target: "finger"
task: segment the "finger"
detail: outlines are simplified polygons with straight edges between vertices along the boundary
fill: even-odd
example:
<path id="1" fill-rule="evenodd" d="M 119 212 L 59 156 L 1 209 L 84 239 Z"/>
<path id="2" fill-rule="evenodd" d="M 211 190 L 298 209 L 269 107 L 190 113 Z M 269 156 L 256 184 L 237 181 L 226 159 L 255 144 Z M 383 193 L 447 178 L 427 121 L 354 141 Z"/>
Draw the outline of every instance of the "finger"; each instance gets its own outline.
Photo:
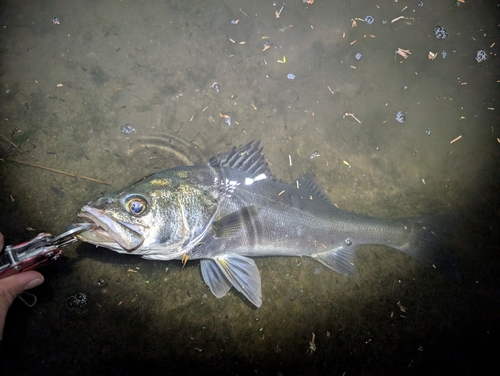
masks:
<path id="1" fill-rule="evenodd" d="M 6 315 L 9 308 L 15 298 L 26 289 L 33 288 L 43 283 L 44 279 L 42 275 L 34 270 L 13 275 L 9 277 L 0 280 L 0 341 L 1 339 Z"/>

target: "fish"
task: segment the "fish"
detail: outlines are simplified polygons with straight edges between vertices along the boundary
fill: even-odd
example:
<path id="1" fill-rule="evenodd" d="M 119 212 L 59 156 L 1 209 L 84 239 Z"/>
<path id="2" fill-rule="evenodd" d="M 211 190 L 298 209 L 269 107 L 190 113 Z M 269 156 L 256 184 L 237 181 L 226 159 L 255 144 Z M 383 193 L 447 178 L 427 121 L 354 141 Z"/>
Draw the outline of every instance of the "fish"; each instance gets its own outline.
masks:
<path id="1" fill-rule="evenodd" d="M 124 254 L 137 255 L 150 260 L 180 260 L 184 264 L 189 260 L 200 260 L 201 277 L 216 298 L 222 298 L 233 287 L 258 308 L 262 305 L 261 279 L 254 258 L 268 256 L 306 256 L 343 275 L 354 276 L 356 252 L 363 245 L 383 245 L 400 251 L 424 264 L 435 267 L 440 244 L 437 230 L 424 220 L 408 218 L 384 219 L 355 213 L 337 208 L 319 186 L 312 175 L 306 174 L 290 184 L 273 177 L 259 141 L 251 141 L 245 145 L 217 155 L 205 165 L 175 167 L 154 173 L 128 187 L 95 199 L 82 206 L 77 215 L 83 221 L 92 224 L 91 228 L 77 235 L 80 240 Z"/>

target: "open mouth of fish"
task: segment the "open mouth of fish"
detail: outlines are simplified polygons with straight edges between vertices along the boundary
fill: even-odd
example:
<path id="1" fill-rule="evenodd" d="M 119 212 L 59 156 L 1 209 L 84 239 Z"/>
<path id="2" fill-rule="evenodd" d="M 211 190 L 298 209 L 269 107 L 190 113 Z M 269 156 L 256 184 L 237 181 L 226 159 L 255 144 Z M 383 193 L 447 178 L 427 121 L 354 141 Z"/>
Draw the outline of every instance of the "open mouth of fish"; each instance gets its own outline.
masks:
<path id="1" fill-rule="evenodd" d="M 82 232 L 78 236 L 80 239 L 93 244 L 98 245 L 117 250 L 131 251 L 139 247 L 144 242 L 143 230 L 142 226 L 122 221 L 104 214 L 101 210 L 87 206 L 84 206 L 77 215 L 85 222 L 93 225 L 90 229 Z"/>

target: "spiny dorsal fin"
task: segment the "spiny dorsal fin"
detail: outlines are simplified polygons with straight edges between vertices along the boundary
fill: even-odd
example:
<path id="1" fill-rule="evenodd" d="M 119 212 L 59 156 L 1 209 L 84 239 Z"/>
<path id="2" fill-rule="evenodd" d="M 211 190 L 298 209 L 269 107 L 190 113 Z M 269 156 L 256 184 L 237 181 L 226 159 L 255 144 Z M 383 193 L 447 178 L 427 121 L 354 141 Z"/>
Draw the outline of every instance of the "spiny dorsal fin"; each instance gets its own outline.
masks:
<path id="1" fill-rule="evenodd" d="M 264 174 L 269 177 L 271 175 L 268 164 L 262 152 L 263 148 L 260 145 L 260 141 L 252 141 L 239 148 L 233 147 L 228 153 L 220 153 L 209 161 L 209 165 L 212 167 L 217 168 L 227 167 L 237 169 L 255 176 L 262 174 Z"/>

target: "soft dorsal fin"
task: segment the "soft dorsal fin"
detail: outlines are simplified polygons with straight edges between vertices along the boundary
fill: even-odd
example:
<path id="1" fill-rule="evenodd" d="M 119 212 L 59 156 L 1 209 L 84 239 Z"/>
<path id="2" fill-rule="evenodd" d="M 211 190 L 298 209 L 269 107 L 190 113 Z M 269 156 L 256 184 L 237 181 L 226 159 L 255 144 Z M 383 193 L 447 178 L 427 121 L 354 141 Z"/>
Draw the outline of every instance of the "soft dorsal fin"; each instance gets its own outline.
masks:
<path id="1" fill-rule="evenodd" d="M 307 173 L 303 175 L 298 179 L 297 180 L 299 184 L 302 188 L 307 190 L 309 193 L 315 197 L 323 199 L 323 200 L 331 205 L 331 201 L 330 200 L 325 194 L 319 186 L 316 181 L 313 175 Z"/>
<path id="2" fill-rule="evenodd" d="M 252 141 L 239 148 L 233 147 L 228 153 L 220 153 L 209 161 L 210 167 L 219 168 L 227 167 L 239 170 L 247 173 L 253 176 L 264 174 L 269 177 L 270 175 L 270 171 L 269 166 L 262 152 L 263 148 L 260 145 L 260 141 Z"/>

